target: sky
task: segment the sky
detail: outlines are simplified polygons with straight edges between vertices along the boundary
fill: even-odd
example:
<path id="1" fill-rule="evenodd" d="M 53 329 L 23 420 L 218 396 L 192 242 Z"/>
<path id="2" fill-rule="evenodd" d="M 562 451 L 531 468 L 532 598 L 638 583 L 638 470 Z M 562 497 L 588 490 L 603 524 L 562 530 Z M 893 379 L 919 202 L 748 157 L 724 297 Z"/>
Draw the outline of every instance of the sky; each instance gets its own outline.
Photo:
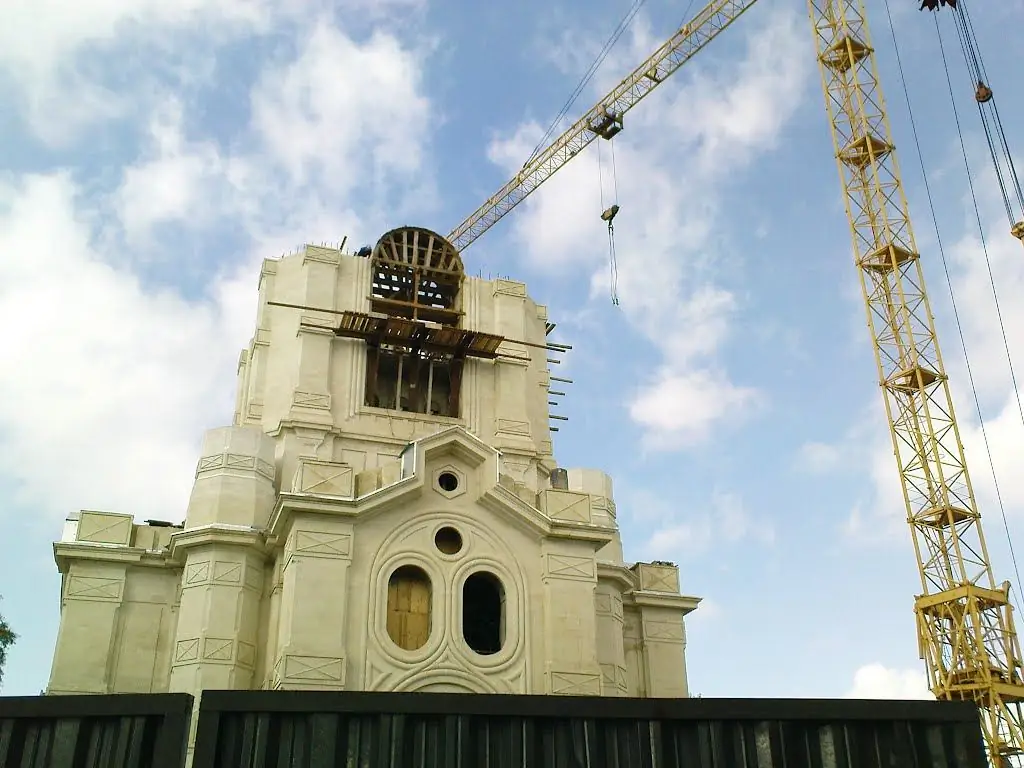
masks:
<path id="1" fill-rule="evenodd" d="M 10 653 L 2 693 L 32 695 L 46 686 L 59 616 L 59 578 L 51 550 L 66 514 L 83 508 L 133 513 L 137 519 L 183 520 L 202 432 L 232 420 L 236 359 L 254 330 L 259 264 L 308 243 L 369 244 L 395 225 L 416 224 L 447 233 L 519 169 L 630 6 L 628 0 L 522 0 L 515 4 L 436 0 L 1 0 L 0 63 L 0 611 L 21 637 Z M 761 2 L 628 114 L 623 134 L 580 155 L 463 254 L 469 273 L 523 279 L 573 349 L 562 367 L 572 377 L 554 450 L 561 466 L 602 468 L 613 476 L 626 557 L 678 562 L 684 592 L 704 599 L 687 624 L 691 692 L 710 697 L 927 697 L 911 608 L 919 584 L 865 319 L 804 2 Z M 935 16 L 917 11 L 918 0 L 888 0 L 868 0 L 874 40 L 916 232 L 997 579 L 1019 583 L 1009 548 L 1024 518 L 1024 419 L 1014 387 L 1024 372 L 1024 250 L 1008 234 L 968 77 L 948 11 L 938 15 L 963 131 L 958 132 L 939 51 Z M 1024 22 L 1024 0 L 972 5 L 974 26 L 1012 149 L 1024 147 L 1024 104 L 1014 96 L 1024 48 L 1003 41 Z M 577 117 L 673 32 L 695 3 L 648 0 L 568 114 Z M 616 201 L 617 306 L 611 301 L 608 233 L 598 215 Z M 919 133 L 922 164 L 908 118 L 908 96 Z M 934 196 L 933 218 L 923 183 L 926 173 Z"/>

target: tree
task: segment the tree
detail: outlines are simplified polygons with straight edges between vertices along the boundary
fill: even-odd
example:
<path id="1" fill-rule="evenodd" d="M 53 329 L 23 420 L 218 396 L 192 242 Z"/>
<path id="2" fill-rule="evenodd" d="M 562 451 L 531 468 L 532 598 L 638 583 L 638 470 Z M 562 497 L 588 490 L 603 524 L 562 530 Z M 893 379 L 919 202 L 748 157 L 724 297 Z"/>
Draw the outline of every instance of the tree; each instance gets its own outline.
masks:
<path id="1" fill-rule="evenodd" d="M 0 615 L 0 682 L 2 684 L 4 667 L 6 662 L 8 648 L 13 645 L 17 638 L 15 634 L 1 614 Z"/>

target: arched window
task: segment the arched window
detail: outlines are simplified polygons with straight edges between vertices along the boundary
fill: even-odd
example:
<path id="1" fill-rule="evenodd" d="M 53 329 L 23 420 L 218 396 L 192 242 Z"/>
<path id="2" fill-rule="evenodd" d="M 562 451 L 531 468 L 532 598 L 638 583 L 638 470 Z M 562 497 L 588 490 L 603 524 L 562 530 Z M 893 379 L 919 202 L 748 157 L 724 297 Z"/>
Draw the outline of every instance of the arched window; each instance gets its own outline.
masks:
<path id="1" fill-rule="evenodd" d="M 505 638 L 505 591 L 500 581 L 494 574 L 484 571 L 478 571 L 467 578 L 463 587 L 462 613 L 464 638 L 468 646 L 478 654 L 487 655 L 497 653 L 502 649 Z"/>
<path id="2" fill-rule="evenodd" d="M 411 565 L 405 565 L 396 569 L 389 578 L 387 609 L 387 633 L 394 643 L 404 650 L 416 650 L 425 645 L 430 635 L 431 623 L 431 583 L 429 577 L 421 568 Z"/>

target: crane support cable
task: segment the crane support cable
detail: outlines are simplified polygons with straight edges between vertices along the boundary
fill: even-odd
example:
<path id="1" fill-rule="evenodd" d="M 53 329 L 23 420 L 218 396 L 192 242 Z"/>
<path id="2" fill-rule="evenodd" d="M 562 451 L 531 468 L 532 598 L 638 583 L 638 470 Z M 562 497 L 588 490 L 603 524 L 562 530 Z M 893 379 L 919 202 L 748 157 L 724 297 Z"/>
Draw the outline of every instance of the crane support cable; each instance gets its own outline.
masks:
<path id="1" fill-rule="evenodd" d="M 979 205 L 977 199 L 971 167 L 963 134 L 953 86 L 940 27 L 936 20 L 936 29 L 947 82 L 948 89 L 963 158 L 980 240 L 987 270 L 999 327 L 1001 334 L 1012 385 L 1022 426 L 1024 426 L 1024 408 L 1017 379 L 998 292 L 996 284 Z"/>
<path id="2" fill-rule="evenodd" d="M 572 107 L 578 97 L 589 83 L 623 33 L 626 31 L 644 4 L 647 0 L 634 0 L 633 4 L 619 23 L 575 88 L 531 153 L 524 166 L 528 164 L 545 146 L 560 122 Z"/>
<path id="3" fill-rule="evenodd" d="M 990 759 L 998 767 L 1006 757 L 1024 755 L 1024 730 L 1016 702 L 1024 699 L 1020 646 L 1014 626 L 1008 583 L 995 584 L 978 508 L 968 469 L 924 280 L 922 260 L 914 238 L 862 0 L 807 0 L 814 31 L 826 109 L 832 130 L 836 158 L 881 389 L 923 589 L 915 601 L 919 647 L 927 669 L 929 687 L 939 699 L 970 699 L 978 704 Z"/>
<path id="4" fill-rule="evenodd" d="M 936 242 L 949 293 L 953 316 L 963 351 L 968 382 L 973 398 L 992 477 L 996 499 L 1000 513 L 1017 585 L 1022 583 L 1001 489 L 974 375 L 967 347 L 966 338 L 956 301 L 954 284 L 945 251 L 931 187 L 925 163 L 904 69 L 889 2 L 886 0 L 885 5 L 904 97 L 932 222 L 936 236 Z"/>
<path id="5" fill-rule="evenodd" d="M 970 18 L 966 0 L 961 0 L 953 14 L 961 48 L 973 87 L 976 87 L 976 102 L 1012 233 L 1024 243 L 1024 192 L 1013 159 L 999 113 L 995 95 L 988 77 Z"/>
<path id="6" fill-rule="evenodd" d="M 684 25 L 651 56 L 605 96 L 602 100 L 527 164 L 495 194 L 450 233 L 447 239 L 460 251 L 464 250 L 595 139 L 608 136 L 606 129 L 610 119 L 617 120 L 620 127 L 623 115 L 670 76 L 758 1 L 756 0 L 711 0 L 689 23 Z"/>

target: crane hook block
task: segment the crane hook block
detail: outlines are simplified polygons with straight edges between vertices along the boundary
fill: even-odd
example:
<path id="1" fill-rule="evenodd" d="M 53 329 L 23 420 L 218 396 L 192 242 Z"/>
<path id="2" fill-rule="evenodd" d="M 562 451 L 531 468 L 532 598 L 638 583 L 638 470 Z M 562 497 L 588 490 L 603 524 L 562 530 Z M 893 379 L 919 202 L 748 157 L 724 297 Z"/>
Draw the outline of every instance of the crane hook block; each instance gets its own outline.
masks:
<path id="1" fill-rule="evenodd" d="M 601 219 L 606 222 L 610 224 L 621 208 L 617 204 L 613 204 L 613 205 L 605 210 L 601 214 Z"/>
<path id="2" fill-rule="evenodd" d="M 1019 239 L 1024 245 L 1024 220 L 1022 220 L 1013 225 L 1011 229 L 1011 234 L 1015 237 Z"/>
<path id="3" fill-rule="evenodd" d="M 977 85 L 975 97 L 978 103 L 985 103 L 991 100 L 993 96 L 993 91 L 987 86 L 983 82 L 979 81 Z"/>
<path id="4" fill-rule="evenodd" d="M 947 5 L 954 9 L 956 9 L 957 0 L 922 0 L 920 10 L 931 10 L 933 11 L 938 9 L 940 5 Z"/>

